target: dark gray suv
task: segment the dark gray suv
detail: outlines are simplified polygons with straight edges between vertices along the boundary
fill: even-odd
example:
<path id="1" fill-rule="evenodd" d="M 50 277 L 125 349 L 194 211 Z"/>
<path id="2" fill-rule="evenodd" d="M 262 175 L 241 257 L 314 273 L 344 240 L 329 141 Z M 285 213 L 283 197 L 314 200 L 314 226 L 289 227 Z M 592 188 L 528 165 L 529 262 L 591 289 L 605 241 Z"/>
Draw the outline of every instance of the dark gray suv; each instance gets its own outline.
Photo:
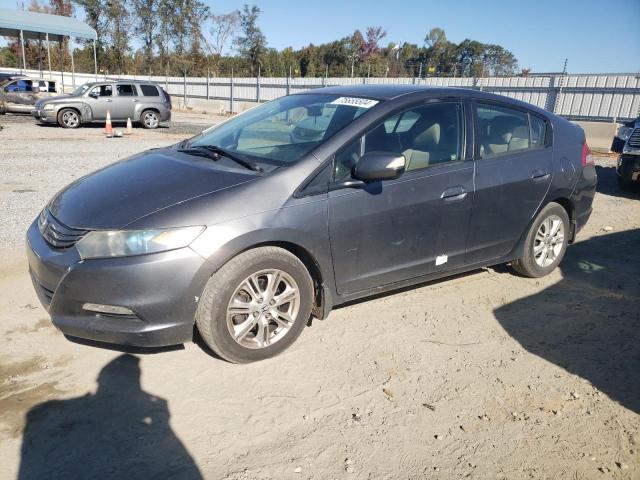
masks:
<path id="1" fill-rule="evenodd" d="M 159 85 L 150 82 L 123 80 L 86 83 L 77 89 L 70 95 L 63 96 L 37 101 L 31 113 L 38 122 L 46 124 L 57 124 L 64 128 L 77 128 L 82 124 L 97 122 L 105 122 L 109 111 L 112 121 L 127 121 L 128 117 L 133 122 L 139 122 L 143 127 L 153 129 L 158 127 L 160 122 L 167 121 L 171 119 L 171 98 Z"/>
<path id="2" fill-rule="evenodd" d="M 564 119 L 525 103 L 477 91 L 409 86 L 345 86 L 292 95 L 261 105 L 174 146 L 141 153 L 78 180 L 56 195 L 29 228 L 27 254 L 35 288 L 57 327 L 69 337 L 140 346 L 170 345 L 191 340 L 195 327 L 212 350 L 231 362 L 247 362 L 274 356 L 293 343 L 311 316 L 325 318 L 334 306 L 366 296 L 489 265 L 510 262 L 517 272 L 534 278 L 551 273 L 590 216 L 597 178 L 583 130 Z"/>

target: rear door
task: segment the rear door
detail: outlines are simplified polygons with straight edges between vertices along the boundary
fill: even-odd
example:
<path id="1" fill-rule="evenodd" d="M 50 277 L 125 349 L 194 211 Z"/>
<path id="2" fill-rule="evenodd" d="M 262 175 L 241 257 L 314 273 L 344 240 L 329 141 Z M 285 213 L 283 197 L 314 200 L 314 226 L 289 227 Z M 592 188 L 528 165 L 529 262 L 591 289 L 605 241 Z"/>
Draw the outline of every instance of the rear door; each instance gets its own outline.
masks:
<path id="1" fill-rule="evenodd" d="M 337 289 L 340 294 L 348 294 L 420 276 L 461 265 L 464 257 L 473 186 L 473 162 L 465 160 L 465 119 L 463 102 L 447 99 L 415 107 L 390 117 L 340 150 L 335 156 L 334 189 L 328 194 L 330 239 Z M 352 169 L 363 154 L 370 151 L 385 151 L 404 155 L 407 161 L 407 170 L 398 179 L 367 184 L 364 188 L 339 188 L 340 183 L 351 178 Z"/>
<path id="2" fill-rule="evenodd" d="M 116 90 L 117 94 L 114 98 L 114 109 L 112 113 L 113 119 L 122 120 L 129 118 L 134 119 L 134 112 L 136 104 L 140 101 L 138 91 L 135 84 L 118 83 L 116 86 Z"/>
<path id="3" fill-rule="evenodd" d="M 509 253 L 515 246 L 542 202 L 551 183 L 552 170 L 552 153 L 549 130 L 546 120 L 532 112 L 505 104 L 479 101 L 474 101 L 475 141 L 475 192 L 470 226 L 467 259 L 466 263 L 482 262 L 501 257 Z"/>

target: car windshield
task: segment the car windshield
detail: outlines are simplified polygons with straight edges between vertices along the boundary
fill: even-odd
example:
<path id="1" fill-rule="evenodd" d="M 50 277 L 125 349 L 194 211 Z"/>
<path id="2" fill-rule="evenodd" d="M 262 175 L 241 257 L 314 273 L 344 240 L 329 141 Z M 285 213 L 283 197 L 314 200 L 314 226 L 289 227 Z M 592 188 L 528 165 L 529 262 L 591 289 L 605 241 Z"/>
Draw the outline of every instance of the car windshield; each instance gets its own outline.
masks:
<path id="1" fill-rule="evenodd" d="M 206 130 L 201 134 L 182 144 L 180 148 L 191 147 L 214 146 L 222 148 L 229 152 L 251 158 L 257 161 L 282 166 L 292 164 L 298 161 L 316 147 L 341 130 L 356 118 L 378 103 L 378 101 L 364 98 L 322 94 L 298 94 L 281 98 L 252 109 L 219 125 Z"/>
<path id="2" fill-rule="evenodd" d="M 88 84 L 84 84 L 76 89 L 72 94 L 72 96 L 79 96 L 83 94 L 89 89 L 90 85 Z"/>

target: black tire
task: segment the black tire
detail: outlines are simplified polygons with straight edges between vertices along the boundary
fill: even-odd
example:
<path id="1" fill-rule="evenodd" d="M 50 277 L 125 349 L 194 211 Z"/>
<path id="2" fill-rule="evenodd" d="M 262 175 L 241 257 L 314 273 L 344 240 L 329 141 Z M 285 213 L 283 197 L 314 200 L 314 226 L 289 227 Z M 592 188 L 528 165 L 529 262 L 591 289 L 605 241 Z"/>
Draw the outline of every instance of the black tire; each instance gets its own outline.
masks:
<path id="1" fill-rule="evenodd" d="M 619 175 L 617 175 L 617 182 L 620 189 L 621 190 L 625 192 L 629 192 L 633 190 L 634 189 L 634 185 L 632 181 L 625 179 Z"/>
<path id="2" fill-rule="evenodd" d="M 140 116 L 140 122 L 143 127 L 147 129 L 154 129 L 158 128 L 160 120 L 160 115 L 156 110 L 147 109 L 142 112 Z"/>
<path id="3" fill-rule="evenodd" d="M 295 256 L 282 248 L 274 247 L 259 247 L 242 253 L 232 259 L 215 273 L 209 280 L 198 303 L 196 314 L 196 325 L 201 336 L 206 343 L 214 352 L 227 361 L 235 363 L 245 363 L 262 360 L 279 354 L 289 347 L 301 333 L 310 317 L 313 303 L 314 293 L 313 282 L 304 264 Z M 277 269 L 287 274 L 296 282 L 299 295 L 298 311 L 288 331 L 274 343 L 258 348 L 248 348 L 234 339 L 227 324 L 227 308 L 237 288 L 251 275 L 269 269 Z"/>
<path id="4" fill-rule="evenodd" d="M 59 111 L 57 117 L 57 123 L 60 127 L 65 128 L 70 128 L 72 129 L 79 128 L 80 124 L 81 124 L 80 115 L 75 109 L 69 108 L 64 108 Z M 71 120 L 75 118 L 75 121 Z"/>
<path id="5" fill-rule="evenodd" d="M 517 272 L 525 276 L 533 278 L 538 278 L 547 275 L 553 271 L 561 261 L 566 251 L 570 233 L 570 223 L 568 215 L 565 209 L 557 203 L 551 202 L 543 208 L 531 225 L 525 240 L 523 257 L 512 262 L 511 265 Z M 536 236 L 542 224 L 551 217 L 559 218 L 562 222 L 562 225 L 564 233 L 560 251 L 549 265 L 541 266 L 536 260 L 534 250 L 536 247 Z"/>

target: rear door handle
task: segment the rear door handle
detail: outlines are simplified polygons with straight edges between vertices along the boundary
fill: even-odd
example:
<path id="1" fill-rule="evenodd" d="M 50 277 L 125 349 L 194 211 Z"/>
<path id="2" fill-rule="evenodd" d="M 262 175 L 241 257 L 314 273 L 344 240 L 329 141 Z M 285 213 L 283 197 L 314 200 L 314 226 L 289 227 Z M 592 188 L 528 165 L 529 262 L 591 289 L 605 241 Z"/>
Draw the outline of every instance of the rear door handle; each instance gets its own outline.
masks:
<path id="1" fill-rule="evenodd" d="M 107 99 L 104 101 L 108 102 L 112 102 L 112 100 L 111 99 Z"/>
<path id="2" fill-rule="evenodd" d="M 461 201 L 465 199 L 467 195 L 466 190 L 461 186 L 456 186 L 445 189 L 442 193 L 441 198 L 446 202 L 452 202 Z"/>
<path id="3" fill-rule="evenodd" d="M 551 174 L 546 171 L 541 169 L 536 169 L 538 170 L 534 170 L 531 174 L 531 179 L 535 182 L 543 181 L 549 178 Z"/>
<path id="4" fill-rule="evenodd" d="M 137 102 L 140 100 L 136 99 L 132 99 L 132 102 Z"/>

